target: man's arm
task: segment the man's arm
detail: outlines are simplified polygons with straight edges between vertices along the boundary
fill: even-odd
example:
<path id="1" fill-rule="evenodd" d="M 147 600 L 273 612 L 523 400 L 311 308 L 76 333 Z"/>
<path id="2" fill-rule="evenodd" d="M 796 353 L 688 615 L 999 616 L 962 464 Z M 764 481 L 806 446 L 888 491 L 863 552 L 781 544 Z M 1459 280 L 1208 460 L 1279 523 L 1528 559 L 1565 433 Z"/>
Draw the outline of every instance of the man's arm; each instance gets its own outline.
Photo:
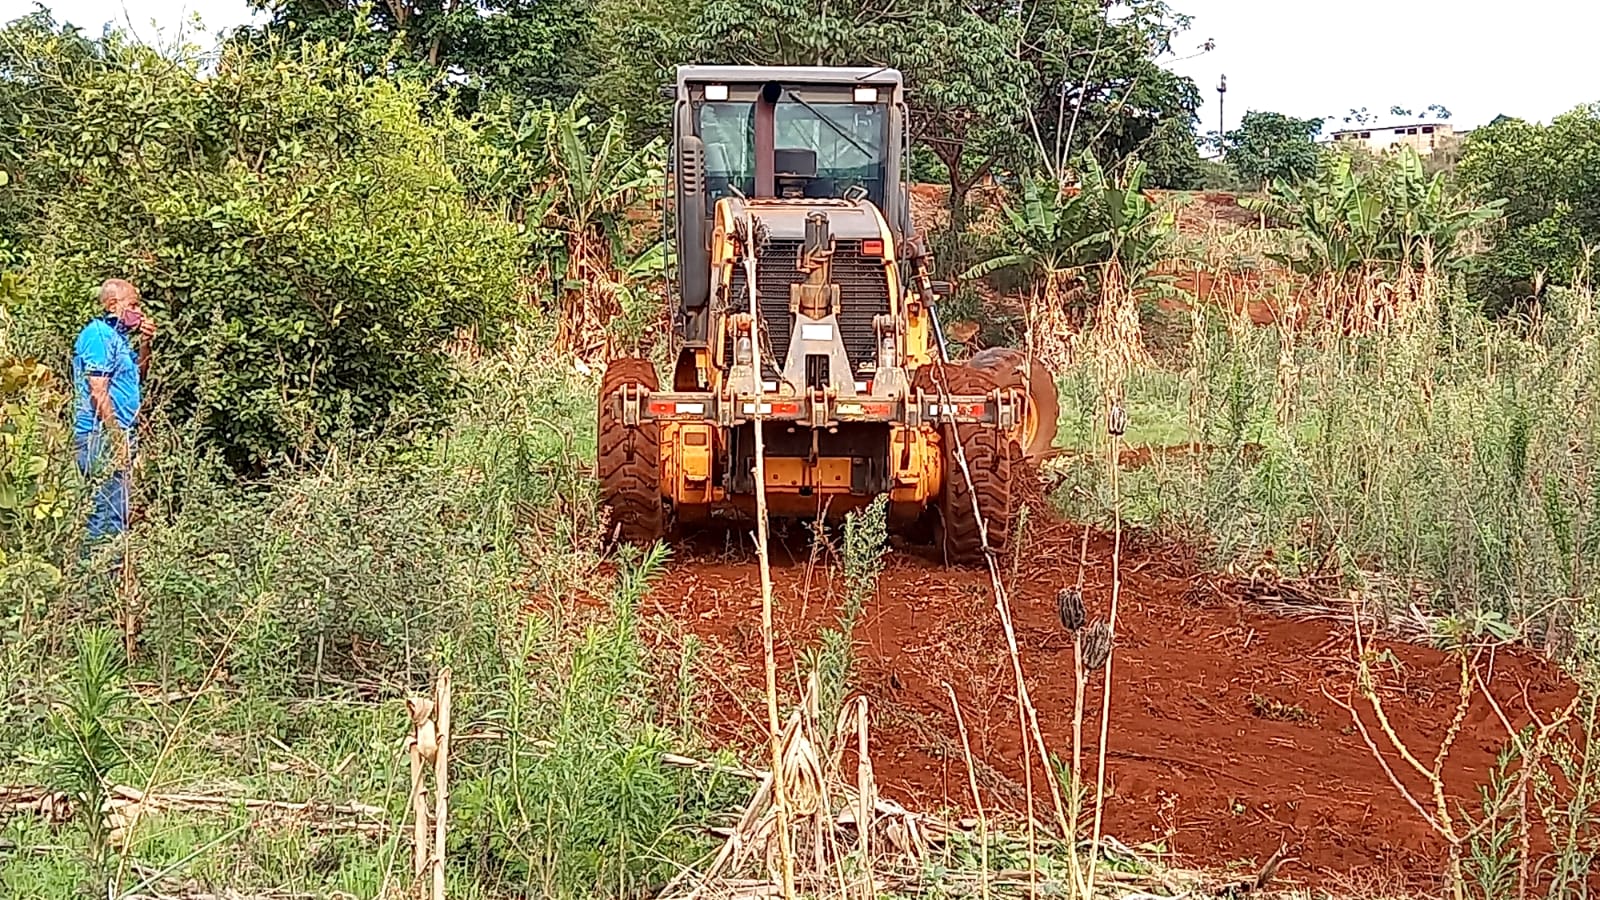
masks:
<path id="1" fill-rule="evenodd" d="M 114 459 L 119 467 L 126 463 L 127 445 L 126 436 L 117 418 L 114 405 L 109 393 L 110 377 L 90 375 L 87 379 L 91 404 L 102 426 L 103 431 L 114 455 Z"/>

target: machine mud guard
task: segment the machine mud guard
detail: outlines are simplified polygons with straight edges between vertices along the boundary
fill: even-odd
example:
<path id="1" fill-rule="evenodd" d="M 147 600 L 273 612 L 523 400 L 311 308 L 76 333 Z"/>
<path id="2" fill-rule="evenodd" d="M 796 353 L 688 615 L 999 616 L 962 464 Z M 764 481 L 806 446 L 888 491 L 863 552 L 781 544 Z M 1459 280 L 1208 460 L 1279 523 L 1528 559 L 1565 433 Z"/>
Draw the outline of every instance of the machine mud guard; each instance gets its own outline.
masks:
<path id="1" fill-rule="evenodd" d="M 900 424 L 915 427 L 925 423 L 985 424 L 1008 430 L 1016 427 L 1021 406 L 1020 394 L 1008 388 L 985 395 L 965 395 L 931 398 L 922 391 L 902 400 L 863 397 L 823 400 L 827 407 L 819 410 L 810 398 L 763 396 L 760 413 L 768 420 L 804 424 L 813 427 L 857 422 Z M 757 412 L 755 398 L 725 398 L 709 392 L 651 392 L 633 384 L 618 393 L 614 401 L 623 405 L 619 416 L 626 425 L 635 426 L 646 421 L 708 423 L 721 426 L 739 425 L 752 420 Z"/>

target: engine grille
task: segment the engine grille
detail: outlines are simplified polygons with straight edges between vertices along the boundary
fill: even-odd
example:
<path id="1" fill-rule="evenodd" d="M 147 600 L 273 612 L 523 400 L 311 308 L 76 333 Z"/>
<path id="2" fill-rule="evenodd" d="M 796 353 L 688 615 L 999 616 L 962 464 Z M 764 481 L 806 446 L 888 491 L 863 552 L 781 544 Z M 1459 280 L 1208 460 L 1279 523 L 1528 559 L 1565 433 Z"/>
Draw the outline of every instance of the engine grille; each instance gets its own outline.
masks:
<path id="1" fill-rule="evenodd" d="M 862 255 L 859 241 L 837 241 L 835 245 L 832 267 L 833 282 L 839 286 L 841 309 L 838 323 L 847 353 L 854 367 L 877 360 L 872 319 L 889 311 L 887 275 L 881 258 Z M 773 240 L 757 260 L 757 294 L 773 353 L 778 362 L 786 358 L 792 330 L 792 317 L 789 311 L 789 287 L 804 278 L 796 268 L 801 241 Z M 742 266 L 736 264 L 731 284 L 730 311 L 748 311 L 748 290 Z M 727 358 L 732 358 L 731 340 L 726 348 Z"/>

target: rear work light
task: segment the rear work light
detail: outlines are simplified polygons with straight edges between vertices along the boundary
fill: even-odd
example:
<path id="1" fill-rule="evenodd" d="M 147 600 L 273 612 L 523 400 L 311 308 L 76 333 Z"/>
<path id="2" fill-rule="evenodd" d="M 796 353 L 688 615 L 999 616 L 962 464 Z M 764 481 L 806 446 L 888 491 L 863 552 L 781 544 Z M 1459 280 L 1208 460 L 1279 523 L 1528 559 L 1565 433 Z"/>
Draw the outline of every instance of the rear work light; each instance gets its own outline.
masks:
<path id="1" fill-rule="evenodd" d="M 760 403 L 760 414 L 765 415 L 797 415 L 800 410 L 799 403 L 791 401 L 787 402 Z M 745 402 L 742 407 L 744 415 L 755 415 L 757 411 L 756 404 L 752 402 Z"/>
<path id="2" fill-rule="evenodd" d="M 884 242 L 879 239 L 868 239 L 861 242 L 861 254 L 868 256 L 876 256 L 881 257 L 884 253 Z"/>

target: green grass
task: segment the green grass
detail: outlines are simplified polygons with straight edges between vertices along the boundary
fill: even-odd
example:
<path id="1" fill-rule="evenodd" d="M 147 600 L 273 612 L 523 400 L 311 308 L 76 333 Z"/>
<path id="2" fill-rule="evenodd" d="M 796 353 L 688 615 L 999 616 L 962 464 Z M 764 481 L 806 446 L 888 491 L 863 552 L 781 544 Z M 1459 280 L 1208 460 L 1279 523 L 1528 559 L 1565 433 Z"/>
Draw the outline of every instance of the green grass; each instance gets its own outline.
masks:
<path id="1" fill-rule="evenodd" d="M 105 853 L 89 816 L 56 828 L 14 817 L 0 833 L 0 893 L 58 899 L 156 881 L 371 897 L 407 881 L 405 695 L 424 689 L 443 664 L 455 671 L 457 734 L 450 846 L 452 897 L 639 895 L 712 852 L 703 828 L 746 801 L 749 785 L 658 765 L 662 750 L 712 755 L 700 742 L 696 681 L 707 676 L 693 640 L 654 640 L 637 607 L 662 554 L 603 560 L 591 479 L 593 385 L 528 338 L 464 366 L 466 400 L 442 434 L 345 444 L 321 463 L 244 486 L 218 474 L 170 422 L 159 429 L 141 486 L 151 516 L 132 535 L 143 629 L 141 651 L 124 669 L 77 666 L 90 629 L 108 628 L 117 655 L 125 591 L 77 560 L 69 529 L 53 523 L 16 545 L 63 575 L 0 595 L 0 672 L 12 701 L 0 708 L 0 783 L 44 784 L 85 795 L 90 762 L 135 787 L 300 802 L 368 803 L 383 808 L 384 834 L 331 832 L 233 810 L 161 814 L 142 823 L 121 855 Z M 1371 337 L 1308 334 L 1286 349 L 1271 328 L 1236 332 L 1210 322 L 1182 354 L 1127 381 L 1128 447 L 1203 444 L 1208 452 L 1159 458 L 1122 476 L 1122 512 L 1129 522 L 1198 540 L 1221 562 L 1270 562 L 1291 575 L 1331 569 L 1398 605 L 1418 590 L 1438 615 L 1508 623 L 1528 639 L 1552 641 L 1580 670 L 1600 649 L 1600 314 L 1583 294 L 1531 332 L 1455 313 Z M 1102 387 L 1089 364 L 1061 374 L 1061 504 L 1070 515 L 1106 522 L 1112 506 L 1103 474 Z M 831 697 L 849 691 L 848 621 L 876 577 L 881 522 L 867 515 L 845 531 L 846 621 L 814 651 Z M 1017 846 L 998 834 L 990 865 L 1019 864 Z M 968 846 L 938 865 L 972 867 Z"/>
<path id="2" fill-rule="evenodd" d="M 1188 443 L 1191 437 L 1189 429 L 1189 397 L 1180 375 L 1162 369 L 1150 369 L 1136 372 L 1130 380 L 1128 392 L 1129 431 L 1123 436 L 1126 447 L 1166 447 Z M 1055 446 L 1081 453 L 1098 450 L 1101 445 L 1097 430 L 1103 433 L 1105 411 L 1098 381 L 1094 374 L 1082 367 L 1069 372 L 1058 381 L 1061 415 Z"/>
<path id="3" fill-rule="evenodd" d="M 743 784 L 659 765 L 662 750 L 713 755 L 699 744 L 695 716 L 664 716 L 655 701 L 664 694 L 694 696 L 693 643 L 681 653 L 651 649 L 636 604 L 665 557 L 660 553 L 625 557 L 615 578 L 601 573 L 598 509 L 590 479 L 594 383 L 549 356 L 542 341 L 531 337 L 467 366 L 466 401 L 443 434 L 343 447 L 315 468 L 284 471 L 257 485 L 234 484 L 191 455 L 180 430 L 157 433 L 142 488 L 150 516 L 130 536 L 143 629 L 138 656 L 124 669 L 121 630 L 99 632 L 117 667 L 74 676 L 74 647 L 87 628 L 113 625 L 129 594 L 95 572 L 102 560 L 77 565 L 70 542 L 39 548 L 65 575 L 47 597 L 0 596 L 0 621 L 7 630 L 0 672 L 14 701 L 0 710 L 0 783 L 42 784 L 81 794 L 100 781 L 86 776 L 91 759 L 103 761 L 103 781 L 159 791 L 381 807 L 385 833 L 334 832 L 237 808 L 158 814 L 139 823 L 122 853 L 102 853 L 92 797 L 68 825 L 51 831 L 13 819 L 0 846 L 0 883 L 8 896 L 63 898 L 137 887 L 154 872 L 163 891 L 186 881 L 209 887 L 375 896 L 409 882 L 405 695 L 424 690 L 442 665 L 454 670 L 457 747 L 453 768 L 449 878 L 453 897 L 638 895 L 710 851 L 700 823 L 742 801 Z M 47 714 L 71 700 L 83 714 Z M 601 610 L 575 598 L 606 597 Z"/>
<path id="4" fill-rule="evenodd" d="M 1273 327 L 1231 332 L 1221 321 L 1209 322 L 1190 352 L 1160 370 L 1138 372 L 1126 383 L 1130 447 L 1198 443 L 1208 452 L 1157 458 L 1121 477 L 1121 507 L 1125 520 L 1201 542 L 1219 563 L 1269 561 L 1289 575 L 1335 571 L 1401 609 L 1419 592 L 1434 612 L 1449 616 L 1499 615 L 1535 644 L 1551 647 L 1571 662 L 1594 659 L 1596 618 L 1600 611 L 1600 406 L 1600 310 L 1589 293 L 1568 293 L 1533 330 L 1520 322 L 1485 322 L 1458 301 L 1440 313 L 1404 322 L 1380 335 L 1302 334 L 1287 349 Z M 1058 501 L 1070 514 L 1106 522 L 1111 505 L 1096 429 L 1101 388 L 1087 363 L 1063 376 L 1062 445 L 1087 452 L 1064 459 Z"/>

